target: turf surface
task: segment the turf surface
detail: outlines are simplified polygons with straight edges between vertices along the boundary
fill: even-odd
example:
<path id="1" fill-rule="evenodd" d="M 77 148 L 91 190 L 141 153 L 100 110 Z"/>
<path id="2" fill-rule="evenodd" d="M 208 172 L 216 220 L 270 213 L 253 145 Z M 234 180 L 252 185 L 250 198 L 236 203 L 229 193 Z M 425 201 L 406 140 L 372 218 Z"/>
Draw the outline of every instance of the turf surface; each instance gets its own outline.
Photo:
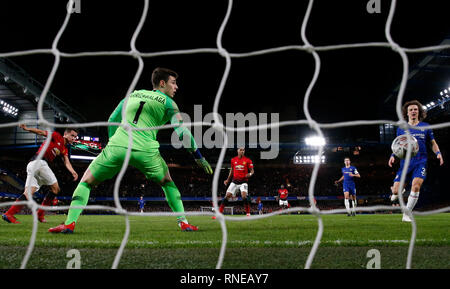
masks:
<path id="1" fill-rule="evenodd" d="M 180 232 L 174 217 L 130 216 L 130 235 L 118 267 L 124 269 L 214 269 L 217 263 L 222 242 L 222 231 L 219 222 L 208 216 L 189 216 L 189 222 L 200 227 L 198 232 Z M 368 250 L 377 249 L 380 253 L 380 265 L 382 269 L 398 269 L 405 268 L 409 243 L 412 229 L 411 224 L 401 222 L 401 214 L 366 214 L 349 217 L 345 215 L 322 215 L 324 230 L 320 245 L 311 267 L 317 269 L 364 269 L 372 257 L 367 257 Z M 318 225 L 317 218 L 311 215 L 279 215 L 257 220 L 245 221 L 227 221 L 227 248 L 221 269 L 291 269 L 304 268 L 308 256 L 317 233 Z M 72 249 L 80 250 L 81 269 L 106 269 L 111 267 L 125 232 L 125 217 L 116 215 L 81 215 L 74 234 L 67 235 L 47 233 L 47 229 L 62 223 L 66 217 L 62 215 L 47 215 L 48 223 L 39 224 L 35 246 L 25 268 L 56 269 L 64 269 L 72 258 L 66 254 Z M 412 269 L 450 269 L 450 263 L 450 213 L 425 216 L 416 216 L 417 226 L 417 233 L 412 262 Z M 19 268 L 30 241 L 32 226 L 32 217 L 28 215 L 16 215 L 22 224 L 0 223 L 0 269 Z"/>

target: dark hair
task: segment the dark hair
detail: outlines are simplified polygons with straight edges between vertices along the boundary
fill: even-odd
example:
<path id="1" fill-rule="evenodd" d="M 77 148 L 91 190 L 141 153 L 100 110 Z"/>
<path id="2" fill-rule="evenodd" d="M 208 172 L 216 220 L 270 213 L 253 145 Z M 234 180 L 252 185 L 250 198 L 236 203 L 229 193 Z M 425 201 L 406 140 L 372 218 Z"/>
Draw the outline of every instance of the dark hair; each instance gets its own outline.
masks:
<path id="1" fill-rule="evenodd" d="M 71 132 L 72 131 L 77 132 L 75 133 L 79 134 L 79 130 L 76 128 L 66 127 L 64 132 L 67 133 Z"/>
<path id="2" fill-rule="evenodd" d="M 419 101 L 415 100 L 413 100 L 405 103 L 402 108 L 402 113 L 404 118 L 408 121 L 408 114 L 407 116 L 408 111 L 408 107 L 412 105 L 417 105 L 419 110 L 419 121 L 421 121 L 425 119 L 427 115 L 425 109 L 424 111 L 423 106 Z"/>
<path id="3" fill-rule="evenodd" d="M 152 73 L 152 77 L 151 81 L 152 81 L 153 88 L 155 88 L 159 87 L 160 83 L 161 80 L 168 81 L 170 76 L 172 76 L 176 79 L 178 78 L 178 74 L 175 71 L 165 68 L 158 67 L 154 69 Z"/>

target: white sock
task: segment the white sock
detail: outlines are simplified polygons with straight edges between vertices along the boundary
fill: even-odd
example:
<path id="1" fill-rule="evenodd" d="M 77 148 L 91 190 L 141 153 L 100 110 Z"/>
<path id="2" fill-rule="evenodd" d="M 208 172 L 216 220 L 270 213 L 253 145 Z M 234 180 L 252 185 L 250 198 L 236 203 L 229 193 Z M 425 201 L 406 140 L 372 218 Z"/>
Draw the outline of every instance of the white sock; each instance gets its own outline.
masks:
<path id="1" fill-rule="evenodd" d="M 419 194 L 421 192 L 415 192 L 411 191 L 409 196 L 408 199 L 406 207 L 410 210 L 412 211 L 416 204 L 418 200 Z"/>
<path id="2" fill-rule="evenodd" d="M 353 210 L 356 214 L 356 201 L 354 200 L 352 200 L 352 204 Z"/>
<path id="3" fill-rule="evenodd" d="M 349 200 L 348 199 L 344 199 L 344 203 L 348 214 L 350 214 L 350 209 Z"/>

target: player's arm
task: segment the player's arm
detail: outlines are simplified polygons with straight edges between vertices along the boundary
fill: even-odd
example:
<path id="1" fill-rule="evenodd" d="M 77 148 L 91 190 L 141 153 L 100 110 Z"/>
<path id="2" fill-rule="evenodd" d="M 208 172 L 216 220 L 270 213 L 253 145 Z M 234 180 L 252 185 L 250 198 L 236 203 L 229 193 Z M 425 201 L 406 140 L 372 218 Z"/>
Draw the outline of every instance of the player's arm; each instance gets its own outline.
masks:
<path id="1" fill-rule="evenodd" d="M 125 100 L 125 98 L 122 100 L 111 114 L 108 120 L 108 122 L 117 123 L 121 123 L 122 119 L 122 112 L 123 104 Z M 111 138 L 114 134 L 118 127 L 119 126 L 113 125 L 115 126 L 108 126 L 108 137 Z"/>
<path id="2" fill-rule="evenodd" d="M 74 169 L 73 168 L 70 162 L 68 155 L 64 155 L 63 158 L 63 160 L 64 164 L 69 171 L 72 175 L 73 177 L 73 181 L 76 181 L 78 179 L 78 175 Z"/>
<path id="3" fill-rule="evenodd" d="M 361 177 L 358 171 L 355 169 L 355 174 L 350 172 L 350 174 L 348 174 L 352 177 L 355 177 L 360 178 Z"/>
<path id="4" fill-rule="evenodd" d="M 335 184 L 337 184 L 343 181 L 344 178 L 343 174 L 340 179 L 335 181 Z"/>
<path id="5" fill-rule="evenodd" d="M 440 165 L 442 166 L 444 162 L 443 158 L 438 145 L 436 141 L 434 140 L 436 139 L 432 139 L 431 141 L 432 149 L 435 154 L 439 160 L 440 161 Z"/>
<path id="6" fill-rule="evenodd" d="M 108 122 L 115 123 L 121 123 L 122 119 L 122 112 L 123 104 L 125 100 L 125 97 L 118 105 L 115 109 L 111 114 L 108 120 Z M 115 126 L 108 126 L 108 137 L 111 138 L 114 134 L 118 127 L 119 126 L 113 125 Z"/>
<path id="7" fill-rule="evenodd" d="M 233 173 L 233 166 L 231 166 L 228 177 L 227 178 L 224 182 L 225 185 L 228 185 L 231 180 Z"/>
<path id="8" fill-rule="evenodd" d="M 395 155 L 393 152 L 390 156 L 389 160 L 388 161 L 388 166 L 391 167 L 392 167 L 395 161 Z M 398 129 L 397 127 L 397 135 L 395 136 L 398 136 L 404 133 L 402 131 L 401 132 L 399 127 Z"/>
<path id="9" fill-rule="evenodd" d="M 247 167 L 249 171 L 250 172 L 246 174 L 246 178 L 249 178 L 253 176 L 254 174 L 254 168 L 253 163 L 249 158 L 247 165 Z"/>
<path id="10" fill-rule="evenodd" d="M 35 128 L 30 128 L 28 127 L 24 124 L 20 124 L 19 127 L 26 131 L 34 133 L 38 135 L 45 136 L 47 136 L 47 131 Z"/>
<path id="11" fill-rule="evenodd" d="M 392 153 L 388 161 L 388 166 L 391 167 L 392 167 L 393 163 L 394 165 L 395 159 L 395 155 Z"/>
<path id="12" fill-rule="evenodd" d="M 198 166 L 202 167 L 207 174 L 212 174 L 213 172 L 212 168 L 206 160 L 202 155 L 190 131 L 186 126 L 182 126 L 183 120 L 178 108 L 175 102 L 169 98 L 167 98 L 166 105 L 166 112 L 169 117 L 172 124 L 177 125 L 174 129 L 183 145 L 193 156 Z"/>
<path id="13" fill-rule="evenodd" d="M 254 168 L 252 167 L 248 169 L 251 171 L 246 175 L 246 178 L 249 178 L 254 175 Z"/>

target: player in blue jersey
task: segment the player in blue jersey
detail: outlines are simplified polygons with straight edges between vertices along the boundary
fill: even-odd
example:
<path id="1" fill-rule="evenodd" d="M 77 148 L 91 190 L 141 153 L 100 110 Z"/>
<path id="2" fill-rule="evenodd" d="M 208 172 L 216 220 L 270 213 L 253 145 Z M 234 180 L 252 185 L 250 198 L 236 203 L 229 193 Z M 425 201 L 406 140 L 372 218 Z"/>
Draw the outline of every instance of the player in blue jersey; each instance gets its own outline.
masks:
<path id="1" fill-rule="evenodd" d="M 335 181 L 336 186 L 339 182 L 343 181 L 344 202 L 347 212 L 347 216 L 356 216 L 356 189 L 354 179 L 355 177 L 359 178 L 361 177 L 359 173 L 355 167 L 351 165 L 350 157 L 346 157 L 344 160 L 345 167 L 341 168 L 342 176 L 339 180 Z M 350 198 L 352 202 L 352 211 L 350 208 Z"/>
<path id="2" fill-rule="evenodd" d="M 405 185 L 411 181 L 411 191 L 409 195 L 406 207 L 412 211 L 417 202 L 421 187 L 426 177 L 427 157 L 427 145 L 431 142 L 431 147 L 442 167 L 444 161 L 431 129 L 410 129 L 410 134 L 417 139 L 419 146 L 419 150 L 416 156 L 411 157 L 410 163 L 407 169 L 407 175 L 405 181 Z M 419 127 L 427 126 L 430 125 L 422 120 L 426 118 L 426 112 L 423 108 L 422 104 L 417 100 L 413 100 L 405 103 L 402 108 L 403 117 L 408 120 L 408 124 L 412 126 Z M 404 165 L 404 160 L 401 160 L 399 169 L 394 180 L 391 201 L 396 201 L 398 196 L 400 181 Z M 393 153 L 387 163 L 391 168 L 395 161 L 395 156 Z M 404 213 L 403 216 L 402 221 L 411 222 L 410 217 Z M 407 134 L 405 130 L 398 128 L 397 131 L 397 135 Z"/>
<path id="3" fill-rule="evenodd" d="M 144 207 L 145 206 L 145 202 L 142 195 L 141 197 L 140 195 L 140 198 L 138 202 L 139 206 L 140 212 L 143 213 Z"/>
<path id="4" fill-rule="evenodd" d="M 260 197 L 258 197 L 257 202 L 258 206 L 257 207 L 259 216 L 260 215 L 264 214 L 263 213 L 263 203 L 261 201 Z"/>

